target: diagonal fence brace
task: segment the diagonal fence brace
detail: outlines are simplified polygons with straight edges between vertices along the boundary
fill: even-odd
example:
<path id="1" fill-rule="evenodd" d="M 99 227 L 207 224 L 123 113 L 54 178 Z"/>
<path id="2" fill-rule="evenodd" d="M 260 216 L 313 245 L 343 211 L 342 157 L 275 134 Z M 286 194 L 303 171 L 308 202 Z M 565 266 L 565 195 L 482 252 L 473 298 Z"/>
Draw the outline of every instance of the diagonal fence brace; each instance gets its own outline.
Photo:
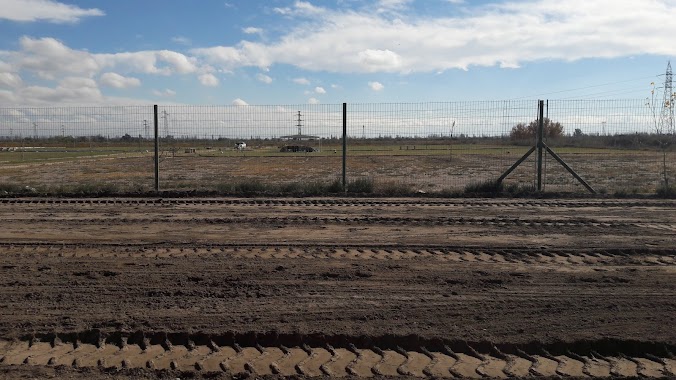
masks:
<path id="1" fill-rule="evenodd" d="M 504 173 L 498 178 L 497 183 L 499 184 L 513 171 L 531 155 L 536 149 L 536 147 L 535 146 L 530 148 L 528 152 L 523 156 L 515 163 Z"/>
<path id="2" fill-rule="evenodd" d="M 571 168 L 570 168 L 564 160 L 560 157 L 549 147 L 543 143 L 543 145 L 547 152 L 560 164 L 576 179 L 592 194 L 596 194 L 596 191 L 583 179 Z"/>

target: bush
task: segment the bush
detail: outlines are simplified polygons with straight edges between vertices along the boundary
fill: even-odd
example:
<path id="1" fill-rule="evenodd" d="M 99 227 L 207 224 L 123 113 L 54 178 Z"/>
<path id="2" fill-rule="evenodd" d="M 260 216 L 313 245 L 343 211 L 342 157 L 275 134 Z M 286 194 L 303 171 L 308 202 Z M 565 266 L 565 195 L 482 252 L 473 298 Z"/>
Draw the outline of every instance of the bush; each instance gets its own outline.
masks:
<path id="1" fill-rule="evenodd" d="M 504 188 L 503 182 L 498 182 L 494 180 L 487 180 L 489 181 L 471 183 L 465 186 L 464 192 L 468 194 L 496 194 L 501 193 Z"/>
<path id="2" fill-rule="evenodd" d="M 372 179 L 368 178 L 361 178 L 350 182 L 349 181 L 347 188 L 347 192 L 352 193 L 359 193 L 363 194 L 368 193 L 372 193 L 374 188 L 374 184 Z"/>
<path id="3" fill-rule="evenodd" d="M 663 183 L 657 188 L 656 192 L 657 196 L 663 198 L 672 198 L 676 197 L 676 188 L 673 186 L 668 186 Z"/>
<path id="4" fill-rule="evenodd" d="M 510 138 L 513 140 L 524 140 L 533 139 L 536 137 L 538 126 L 538 120 L 533 120 L 528 124 L 520 123 L 513 127 L 510 133 Z M 553 122 L 548 118 L 544 118 L 543 122 L 544 138 L 557 138 L 562 136 L 565 128 L 558 122 Z"/>

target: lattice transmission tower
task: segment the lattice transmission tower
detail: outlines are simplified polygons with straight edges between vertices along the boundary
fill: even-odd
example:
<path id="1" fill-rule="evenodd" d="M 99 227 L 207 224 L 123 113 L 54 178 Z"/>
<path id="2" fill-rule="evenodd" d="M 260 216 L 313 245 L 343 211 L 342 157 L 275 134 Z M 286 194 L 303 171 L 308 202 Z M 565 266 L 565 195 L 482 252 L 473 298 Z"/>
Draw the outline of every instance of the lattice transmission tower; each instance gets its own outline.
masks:
<path id="1" fill-rule="evenodd" d="M 672 82 L 673 78 L 671 65 L 669 61 L 668 63 L 665 75 L 664 88 L 664 93 L 660 115 L 660 130 L 666 134 L 673 134 L 676 132 L 674 128 L 674 110 L 675 106 L 674 103 L 676 95 L 673 91 Z"/>
<path id="2" fill-rule="evenodd" d="M 165 109 L 162 113 L 162 117 L 164 124 L 164 132 L 166 137 L 170 136 L 169 123 L 169 114 Z"/>

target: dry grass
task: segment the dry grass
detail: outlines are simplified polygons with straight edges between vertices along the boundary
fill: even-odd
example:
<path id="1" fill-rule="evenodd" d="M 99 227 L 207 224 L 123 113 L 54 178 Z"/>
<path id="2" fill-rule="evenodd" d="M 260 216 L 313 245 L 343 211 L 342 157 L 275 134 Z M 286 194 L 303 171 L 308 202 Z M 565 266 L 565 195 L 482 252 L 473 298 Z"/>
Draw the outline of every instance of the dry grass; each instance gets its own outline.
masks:
<path id="1" fill-rule="evenodd" d="M 526 151 L 523 147 L 459 146 L 452 150 L 428 149 L 387 151 L 382 149 L 369 154 L 365 151 L 349 152 L 347 163 L 349 180 L 369 180 L 375 190 L 386 189 L 395 193 L 412 192 L 438 193 L 464 190 L 469 184 L 495 180 Z M 316 183 L 330 184 L 341 178 L 342 155 L 327 149 L 319 153 L 283 154 L 276 152 L 251 151 L 246 153 L 230 152 L 219 154 L 211 150 L 198 150 L 197 154 L 163 154 L 160 165 L 160 188 L 167 190 L 212 190 L 231 184 L 254 181 L 275 186 Z M 44 157 L 28 161 L 2 160 L 4 152 L 0 152 L 0 184 L 44 188 L 70 187 L 95 183 L 107 184 L 120 190 L 151 189 L 153 184 L 154 166 L 152 153 L 128 152 L 100 155 L 85 154 L 75 157 Z M 564 160 L 595 188 L 608 193 L 654 193 L 662 184 L 662 155 L 660 151 L 574 148 L 566 148 L 559 151 Z M 582 192 L 586 191 L 552 158 L 547 156 L 544 183 L 546 190 Z M 535 179 L 535 156 L 534 154 L 505 180 L 506 185 L 532 185 Z M 667 163 L 671 183 L 675 183 L 676 163 L 672 160 Z M 669 153 L 671 159 L 676 153 Z"/>

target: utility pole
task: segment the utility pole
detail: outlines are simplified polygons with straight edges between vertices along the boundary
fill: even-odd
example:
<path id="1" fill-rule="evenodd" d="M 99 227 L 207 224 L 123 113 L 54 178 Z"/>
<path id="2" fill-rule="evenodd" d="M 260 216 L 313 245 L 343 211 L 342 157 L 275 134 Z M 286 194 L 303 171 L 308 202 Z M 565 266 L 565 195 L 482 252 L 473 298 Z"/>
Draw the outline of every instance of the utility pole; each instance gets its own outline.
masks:
<path id="1" fill-rule="evenodd" d="M 169 130 L 169 114 L 165 109 L 162 113 L 162 117 L 164 122 L 164 127 L 165 137 L 167 137 L 170 135 Z"/>
<path id="2" fill-rule="evenodd" d="M 673 106 L 674 96 L 672 81 L 673 78 L 671 65 L 669 61 L 668 63 L 665 75 L 664 90 L 663 100 L 661 109 L 660 120 L 660 130 L 665 134 L 670 134 L 674 133 L 674 104 Z"/>
<path id="3" fill-rule="evenodd" d="M 302 134 L 302 121 L 301 111 L 298 111 L 297 116 L 297 123 L 296 125 L 298 129 L 298 136 L 301 136 Z"/>

